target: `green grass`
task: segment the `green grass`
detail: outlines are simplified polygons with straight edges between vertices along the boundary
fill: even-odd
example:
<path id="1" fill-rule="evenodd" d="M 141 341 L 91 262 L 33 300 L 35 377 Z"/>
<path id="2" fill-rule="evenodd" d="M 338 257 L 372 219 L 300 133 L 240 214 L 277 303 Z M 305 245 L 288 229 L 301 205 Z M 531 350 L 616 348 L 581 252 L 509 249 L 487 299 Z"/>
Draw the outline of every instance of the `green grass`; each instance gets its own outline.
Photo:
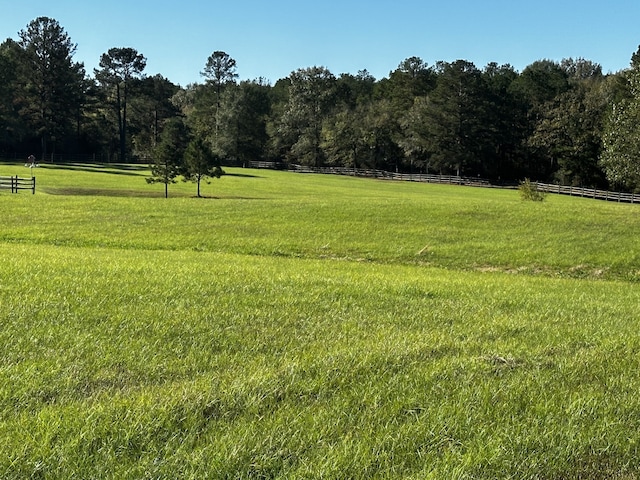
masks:
<path id="1" fill-rule="evenodd" d="M 157 198 L 163 187 L 144 183 L 145 170 L 80 166 L 70 170 L 46 165 L 37 170 L 37 194 L 0 192 L 0 478 L 558 478 L 639 478 L 640 421 L 638 243 L 639 207 L 550 195 L 544 203 L 521 202 L 518 192 L 237 169 L 203 188 L 205 199 L 194 198 L 194 184 L 170 185 L 170 199 Z M 0 165 L 0 175 L 23 173 L 23 165 Z"/>

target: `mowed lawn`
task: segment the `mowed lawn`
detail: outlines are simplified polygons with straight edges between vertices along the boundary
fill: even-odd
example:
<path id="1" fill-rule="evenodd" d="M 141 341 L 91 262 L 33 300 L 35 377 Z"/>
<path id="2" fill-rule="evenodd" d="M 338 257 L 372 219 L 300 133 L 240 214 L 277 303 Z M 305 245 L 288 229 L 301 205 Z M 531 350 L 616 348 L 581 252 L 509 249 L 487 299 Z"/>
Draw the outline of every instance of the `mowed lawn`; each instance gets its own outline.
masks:
<path id="1" fill-rule="evenodd" d="M 37 169 L 37 194 L 0 192 L 0 478 L 461 478 L 634 479 L 640 477 L 640 392 L 639 355 L 640 206 L 550 195 L 544 203 L 523 202 L 515 191 L 228 168 L 226 176 L 202 187 L 205 198 L 195 198 L 195 184 L 171 184 L 165 200 L 162 185 L 146 185 L 144 165 L 44 165 Z M 30 175 L 24 165 L 0 164 L 0 175 Z"/>

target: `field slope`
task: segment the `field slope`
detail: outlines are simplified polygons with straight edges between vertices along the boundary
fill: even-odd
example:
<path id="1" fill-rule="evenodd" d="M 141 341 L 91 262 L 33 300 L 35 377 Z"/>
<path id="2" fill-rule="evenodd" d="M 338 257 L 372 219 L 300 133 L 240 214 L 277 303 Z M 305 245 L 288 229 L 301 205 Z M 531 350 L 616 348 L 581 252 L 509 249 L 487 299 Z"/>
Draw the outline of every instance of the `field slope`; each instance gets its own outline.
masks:
<path id="1" fill-rule="evenodd" d="M 392 182 L 257 170 L 227 169 L 228 175 L 203 187 L 204 198 L 194 198 L 194 184 L 172 184 L 165 200 L 162 186 L 145 184 L 146 168 L 128 165 L 44 165 L 37 170 L 37 194 L 0 192 L 0 478 L 418 478 L 604 478 L 635 479 L 640 473 L 639 327 L 640 207 L 552 195 L 542 204 L 521 201 L 515 191 Z M 0 164 L 0 175 L 29 175 L 23 165 Z"/>

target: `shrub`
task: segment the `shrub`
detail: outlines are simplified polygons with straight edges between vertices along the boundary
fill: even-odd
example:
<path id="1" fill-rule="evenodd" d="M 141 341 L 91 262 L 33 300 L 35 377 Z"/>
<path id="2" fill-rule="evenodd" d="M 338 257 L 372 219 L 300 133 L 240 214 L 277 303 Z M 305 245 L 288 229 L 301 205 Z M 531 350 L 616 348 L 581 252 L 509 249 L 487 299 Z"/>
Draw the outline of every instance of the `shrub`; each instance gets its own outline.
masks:
<path id="1" fill-rule="evenodd" d="M 538 189 L 537 183 L 532 183 L 528 178 L 524 178 L 526 179 L 520 183 L 519 188 L 520 195 L 523 200 L 538 201 L 545 201 L 546 193 Z"/>

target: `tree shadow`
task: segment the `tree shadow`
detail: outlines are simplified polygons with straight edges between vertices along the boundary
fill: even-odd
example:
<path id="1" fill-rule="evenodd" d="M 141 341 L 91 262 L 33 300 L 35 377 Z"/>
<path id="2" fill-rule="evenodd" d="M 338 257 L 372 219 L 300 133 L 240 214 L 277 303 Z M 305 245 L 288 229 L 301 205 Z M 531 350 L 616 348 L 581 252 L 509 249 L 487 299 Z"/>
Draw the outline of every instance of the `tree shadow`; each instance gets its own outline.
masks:
<path id="1" fill-rule="evenodd" d="M 227 173 L 225 172 L 223 176 L 235 177 L 248 178 L 264 178 L 264 177 L 257 175 L 248 174 L 238 173 Z"/>
<path id="2" fill-rule="evenodd" d="M 119 175 L 138 176 L 144 171 L 148 170 L 148 166 L 144 165 L 116 164 L 92 164 L 66 163 L 64 164 L 39 164 L 37 168 L 64 170 L 82 171 L 92 173 L 103 173 Z"/>
<path id="3" fill-rule="evenodd" d="M 121 197 L 129 197 L 164 198 L 164 192 L 156 191 L 129 190 L 123 189 L 89 188 L 81 187 L 43 187 L 42 191 L 50 195 L 83 196 Z M 188 195 L 177 193 L 169 196 L 186 198 Z"/>
<path id="4" fill-rule="evenodd" d="M 213 200 L 268 200 L 268 198 L 260 197 L 236 196 L 224 196 L 206 195 L 202 195 L 199 197 L 196 195 L 190 195 L 189 197 L 194 199 Z"/>
<path id="5" fill-rule="evenodd" d="M 82 187 L 45 187 L 41 190 L 48 195 L 83 196 L 110 197 L 127 197 L 150 198 L 164 198 L 164 191 L 154 191 L 127 189 L 97 188 Z M 229 196 L 201 195 L 200 197 L 184 192 L 170 192 L 169 199 L 174 198 L 187 198 L 217 200 L 265 200 L 267 198 L 242 196 Z"/>

